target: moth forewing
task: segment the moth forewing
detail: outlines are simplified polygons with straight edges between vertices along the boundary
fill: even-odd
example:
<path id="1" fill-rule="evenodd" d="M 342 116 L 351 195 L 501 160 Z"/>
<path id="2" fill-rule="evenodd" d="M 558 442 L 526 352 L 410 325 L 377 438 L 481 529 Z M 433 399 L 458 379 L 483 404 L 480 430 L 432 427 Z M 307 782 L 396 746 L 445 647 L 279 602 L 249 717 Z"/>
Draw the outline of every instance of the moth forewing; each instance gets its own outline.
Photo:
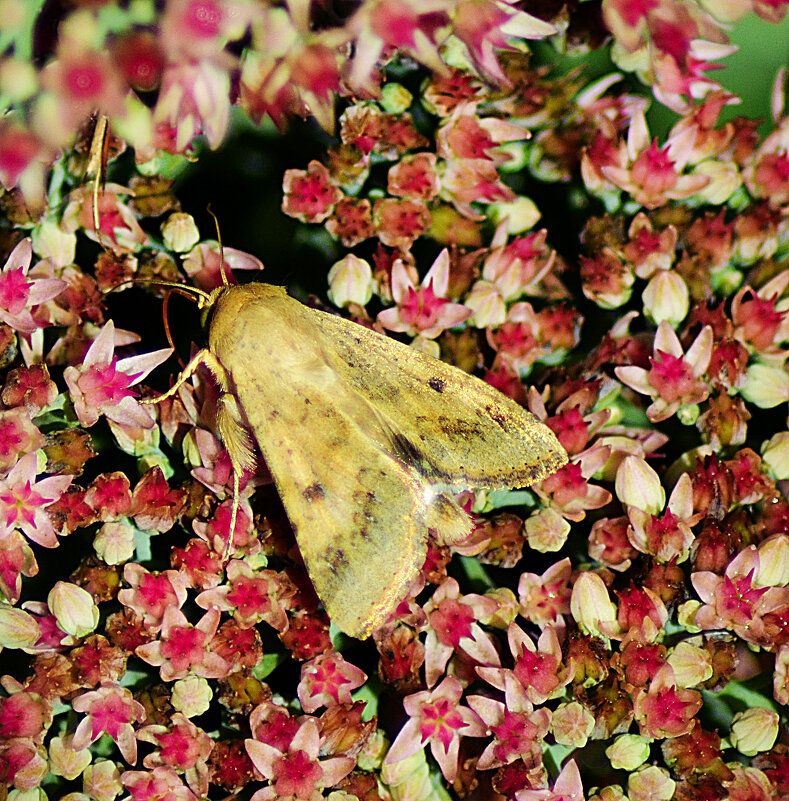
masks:
<path id="1" fill-rule="evenodd" d="M 404 596 L 424 561 L 428 531 L 435 528 L 448 541 L 459 541 L 470 532 L 471 522 L 444 489 L 469 487 L 521 487 L 543 478 L 566 462 L 566 455 L 551 431 L 514 402 L 476 378 L 349 321 L 304 306 L 276 286 L 251 284 L 224 288 L 217 296 L 209 328 L 209 355 L 226 399 L 220 415 L 220 428 L 237 472 L 247 464 L 251 450 L 240 432 L 247 431 L 265 459 L 292 524 L 311 579 L 331 618 L 351 636 L 364 637 L 385 621 Z"/>

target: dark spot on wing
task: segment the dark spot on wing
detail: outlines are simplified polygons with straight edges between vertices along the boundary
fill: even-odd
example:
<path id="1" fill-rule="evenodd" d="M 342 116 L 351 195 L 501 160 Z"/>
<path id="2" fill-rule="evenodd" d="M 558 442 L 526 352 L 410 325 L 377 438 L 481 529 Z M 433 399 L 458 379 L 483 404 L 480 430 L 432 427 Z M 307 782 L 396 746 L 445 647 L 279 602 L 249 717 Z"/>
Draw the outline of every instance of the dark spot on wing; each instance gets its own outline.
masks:
<path id="1" fill-rule="evenodd" d="M 428 380 L 429 387 L 439 393 L 443 392 L 446 386 L 446 382 L 442 379 L 437 377 L 435 377 Z"/>
<path id="2" fill-rule="evenodd" d="M 347 560 L 345 557 L 344 552 L 341 548 L 329 547 L 326 551 L 325 559 L 329 566 L 330 572 L 336 576 L 343 567 L 347 566 Z"/>
<path id="3" fill-rule="evenodd" d="M 485 416 L 486 416 L 500 426 L 505 431 L 509 429 L 510 420 L 508 416 L 497 412 L 492 406 L 485 406 Z"/>
<path id="4" fill-rule="evenodd" d="M 442 414 L 436 421 L 443 432 L 452 437 L 470 439 L 480 436 L 482 430 L 479 424 L 470 422 L 461 418 L 443 416 Z"/>
<path id="5" fill-rule="evenodd" d="M 325 490 L 319 483 L 314 483 L 301 492 L 306 501 L 311 502 L 323 499 L 325 496 Z"/>

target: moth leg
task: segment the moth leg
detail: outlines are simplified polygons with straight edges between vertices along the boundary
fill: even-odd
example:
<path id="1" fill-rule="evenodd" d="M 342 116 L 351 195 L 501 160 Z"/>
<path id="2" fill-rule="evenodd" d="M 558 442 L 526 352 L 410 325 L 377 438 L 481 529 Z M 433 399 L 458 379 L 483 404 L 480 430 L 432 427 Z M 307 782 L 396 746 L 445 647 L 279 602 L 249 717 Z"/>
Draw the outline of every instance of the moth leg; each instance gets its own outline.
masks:
<path id="1" fill-rule="evenodd" d="M 151 398 L 141 399 L 140 404 L 155 404 L 175 395 L 180 388 L 194 373 L 202 363 L 213 375 L 223 392 L 227 392 L 227 381 L 224 368 L 212 353 L 207 349 L 201 349 L 188 363 L 172 387 L 161 395 Z"/>
<path id="2" fill-rule="evenodd" d="M 234 537 L 239 503 L 240 485 L 240 476 L 244 469 L 253 469 L 256 464 L 255 455 L 243 426 L 240 411 L 235 398 L 230 392 L 226 372 L 222 365 L 209 349 L 203 348 L 188 363 L 174 384 L 168 391 L 154 398 L 143 399 L 140 403 L 155 404 L 173 396 L 195 371 L 201 365 L 205 366 L 213 376 L 221 390 L 217 411 L 218 425 L 220 436 L 229 454 L 233 471 L 233 499 L 230 528 L 223 555 L 223 561 L 227 560 Z"/>
<path id="3" fill-rule="evenodd" d="M 235 396 L 229 392 L 223 392 L 219 399 L 217 407 L 217 420 L 220 436 L 228 452 L 233 470 L 233 500 L 229 533 L 223 556 L 223 561 L 227 560 L 233 541 L 239 504 L 239 485 L 241 473 L 245 470 L 255 470 L 257 460 Z"/>

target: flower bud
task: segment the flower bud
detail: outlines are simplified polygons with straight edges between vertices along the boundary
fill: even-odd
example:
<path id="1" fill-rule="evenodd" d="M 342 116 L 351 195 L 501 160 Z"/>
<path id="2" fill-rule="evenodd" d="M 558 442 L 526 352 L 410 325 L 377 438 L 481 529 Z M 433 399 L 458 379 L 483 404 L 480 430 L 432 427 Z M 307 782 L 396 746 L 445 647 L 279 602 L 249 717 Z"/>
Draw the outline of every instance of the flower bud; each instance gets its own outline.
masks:
<path id="1" fill-rule="evenodd" d="M 92 761 L 92 754 L 88 747 L 78 750 L 73 748 L 71 744 L 73 735 L 63 735 L 52 738 L 49 745 L 49 755 L 50 771 L 54 774 L 72 781 L 82 774 L 85 769 Z"/>
<path id="2" fill-rule="evenodd" d="M 192 216 L 183 212 L 173 212 L 161 226 L 161 231 L 165 247 L 178 253 L 185 253 L 190 250 L 196 245 L 200 238 L 199 232 Z"/>
<path id="3" fill-rule="evenodd" d="M 753 756 L 757 753 L 767 751 L 773 746 L 778 735 L 779 727 L 779 718 L 776 712 L 762 707 L 753 707 L 735 715 L 731 726 L 730 741 L 733 747 L 746 756 Z"/>
<path id="4" fill-rule="evenodd" d="M 135 548 L 134 534 L 136 530 L 126 519 L 104 523 L 94 540 L 94 548 L 99 558 L 109 565 L 117 565 L 129 561 L 134 554 Z"/>
<path id="5" fill-rule="evenodd" d="M 180 712 L 188 718 L 199 716 L 207 711 L 210 707 L 213 694 L 211 688 L 206 679 L 199 677 L 188 677 L 174 682 L 171 702 L 176 711 Z"/>
<path id="6" fill-rule="evenodd" d="M 47 600 L 49 608 L 55 617 L 58 627 L 63 631 L 76 638 L 84 637 L 95 629 L 99 620 L 99 611 L 91 596 L 87 591 L 73 583 L 58 581 L 49 593 Z"/>
<path id="7" fill-rule="evenodd" d="M 85 768 L 83 774 L 83 789 L 94 801 L 113 801 L 124 790 L 120 778 L 120 772 L 113 761 L 107 760 L 99 760 Z"/>
<path id="8" fill-rule="evenodd" d="M 616 607 L 610 598 L 608 590 L 600 576 L 595 573 L 585 572 L 578 577 L 573 587 L 571 597 L 571 614 L 583 632 L 592 635 L 601 635 L 600 624 L 604 623 L 615 624 L 617 613 Z"/>
<path id="9" fill-rule="evenodd" d="M 683 279 L 677 272 L 661 270 L 653 275 L 642 294 L 645 315 L 656 324 L 666 321 L 673 327 L 679 324 L 687 315 L 689 308 L 689 293 L 687 285 Z"/>
<path id="10" fill-rule="evenodd" d="M 35 617 L 21 609 L 5 604 L 0 604 L 0 648 L 24 649 L 32 647 L 39 639 L 41 635 L 40 629 Z"/>
<path id="11" fill-rule="evenodd" d="M 498 604 L 497 610 L 491 615 L 484 615 L 480 618 L 480 622 L 487 626 L 502 630 L 506 630 L 519 614 L 520 610 L 519 602 L 516 595 L 508 587 L 497 587 L 486 592 L 484 596 L 494 599 Z"/>
<path id="12" fill-rule="evenodd" d="M 376 729 L 372 736 L 358 754 L 357 759 L 358 768 L 365 771 L 369 771 L 378 770 L 381 766 L 388 750 L 390 744 L 384 732 L 380 729 Z"/>
<path id="13" fill-rule="evenodd" d="M 328 295 L 333 304 L 339 307 L 346 307 L 352 303 L 364 306 L 368 303 L 372 295 L 374 285 L 371 268 L 368 262 L 353 255 L 349 254 L 333 265 L 328 275 L 329 288 Z"/>
<path id="14" fill-rule="evenodd" d="M 695 194 L 709 205 L 721 206 L 742 184 L 742 177 L 736 164 L 732 161 L 713 159 L 708 159 L 699 163 L 693 170 L 693 174 L 700 174 L 710 177 L 710 182 Z"/>
<path id="15" fill-rule="evenodd" d="M 655 766 L 645 766 L 629 776 L 627 789 L 630 801 L 668 801 L 674 797 L 677 783 L 672 779 L 666 769 Z"/>
<path id="16" fill-rule="evenodd" d="M 774 366 L 759 362 L 755 362 L 747 370 L 745 384 L 741 391 L 742 396 L 760 408 L 773 408 L 778 405 L 789 400 L 789 374 L 785 367 Z"/>
<path id="17" fill-rule="evenodd" d="M 665 506 L 665 491 L 656 472 L 642 458 L 634 456 L 627 456 L 622 462 L 616 473 L 615 486 L 616 495 L 624 505 L 636 507 L 650 514 L 657 515 Z"/>
<path id="18" fill-rule="evenodd" d="M 541 214 L 535 203 L 529 197 L 518 197 L 510 202 L 493 203 L 488 206 L 488 214 L 497 226 L 503 219 L 507 219 L 507 233 L 512 234 L 519 234 L 532 228 L 540 220 Z"/>
<path id="19" fill-rule="evenodd" d="M 546 508 L 532 514 L 526 519 L 524 527 L 526 537 L 530 547 L 540 553 L 557 552 L 564 546 L 571 528 L 569 523 L 555 510 Z"/>
<path id="20" fill-rule="evenodd" d="M 485 280 L 478 280 L 472 287 L 464 301 L 464 305 L 473 310 L 474 314 L 469 321 L 472 325 L 478 328 L 494 327 L 503 324 L 506 319 L 506 304 L 499 290 L 492 282 Z"/>
<path id="21" fill-rule="evenodd" d="M 398 83 L 387 83 L 382 87 L 381 94 L 380 103 L 384 111 L 393 114 L 399 114 L 405 112 L 411 105 L 413 101 L 413 96 L 405 87 Z"/>
<path id="22" fill-rule="evenodd" d="M 789 584 L 789 536 L 785 534 L 777 534 L 763 541 L 758 547 L 759 561 L 760 567 L 755 579 L 759 586 L 784 587 Z"/>
<path id="23" fill-rule="evenodd" d="M 74 262 L 77 238 L 75 233 L 64 231 L 55 218 L 50 216 L 46 218 L 32 230 L 32 243 L 34 252 L 42 259 L 49 258 L 56 267 L 62 267 Z"/>
<path id="24" fill-rule="evenodd" d="M 694 687 L 708 680 L 713 675 L 712 654 L 705 649 L 683 640 L 672 650 L 667 659 L 674 672 L 675 686 L 685 688 Z"/>
<path id="25" fill-rule="evenodd" d="M 585 746 L 594 729 L 595 723 L 594 715 L 576 700 L 571 702 L 560 704 L 553 713 L 551 720 L 551 729 L 558 744 L 580 748 Z"/>
<path id="26" fill-rule="evenodd" d="M 613 768 L 620 770 L 633 771 L 644 763 L 649 757 L 650 750 L 649 741 L 640 735 L 630 734 L 624 734 L 617 737 L 605 752 L 609 759 Z"/>
<path id="27" fill-rule="evenodd" d="M 38 80 L 36 70 L 29 60 L 24 58 L 7 58 L 0 61 L 0 92 L 9 104 L 16 104 L 21 103 L 35 95 L 38 90 Z M 1 14 L 9 3 L 4 3 Z"/>
<path id="28" fill-rule="evenodd" d="M 784 480 L 789 479 L 789 431 L 784 431 L 776 434 L 772 437 L 763 445 L 762 452 L 762 459 L 763 463 L 777 480 Z"/>

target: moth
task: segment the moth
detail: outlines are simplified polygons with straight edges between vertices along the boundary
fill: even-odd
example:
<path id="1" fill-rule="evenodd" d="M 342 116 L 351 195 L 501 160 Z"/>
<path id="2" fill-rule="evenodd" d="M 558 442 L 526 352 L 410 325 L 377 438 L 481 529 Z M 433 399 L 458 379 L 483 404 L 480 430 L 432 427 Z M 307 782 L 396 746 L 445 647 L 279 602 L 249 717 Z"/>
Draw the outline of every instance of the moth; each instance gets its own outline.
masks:
<path id="1" fill-rule="evenodd" d="M 476 377 L 342 317 L 306 307 L 277 286 L 253 282 L 246 285 L 225 285 L 202 297 L 199 305 L 209 309 L 208 346 L 196 354 L 170 390 L 153 402 L 172 396 L 201 363 L 212 373 L 220 389 L 216 423 L 233 465 L 235 491 L 231 540 L 238 501 L 238 476 L 246 469 L 254 470 L 261 456 L 272 474 L 312 582 L 331 619 L 348 635 L 362 639 L 385 622 L 404 597 L 424 562 L 429 531 L 449 543 L 464 540 L 473 524 L 451 495 L 465 488 L 501 489 L 528 486 L 566 464 L 567 456 L 551 430 L 510 399 Z"/>

